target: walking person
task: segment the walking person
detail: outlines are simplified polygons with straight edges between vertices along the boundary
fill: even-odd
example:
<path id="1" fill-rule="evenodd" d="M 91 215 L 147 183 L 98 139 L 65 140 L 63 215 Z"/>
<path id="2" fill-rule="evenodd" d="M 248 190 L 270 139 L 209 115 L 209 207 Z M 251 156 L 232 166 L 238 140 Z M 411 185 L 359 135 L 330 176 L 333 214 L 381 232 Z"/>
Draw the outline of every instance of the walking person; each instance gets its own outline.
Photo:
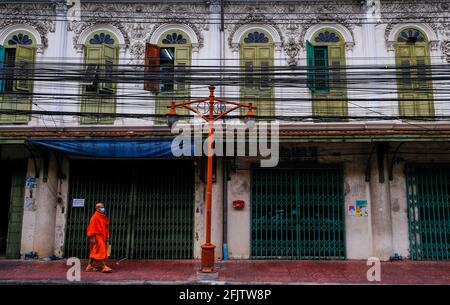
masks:
<path id="1" fill-rule="evenodd" d="M 86 271 L 97 271 L 98 269 L 93 266 L 93 262 L 100 262 L 102 266 L 100 271 L 104 273 L 109 273 L 113 270 L 105 264 L 108 257 L 109 226 L 109 220 L 105 213 L 104 202 L 100 202 L 96 204 L 95 210 L 96 210 L 90 220 L 87 230 L 87 235 L 89 239 L 90 245 L 90 249 L 89 262 L 86 268 Z"/>

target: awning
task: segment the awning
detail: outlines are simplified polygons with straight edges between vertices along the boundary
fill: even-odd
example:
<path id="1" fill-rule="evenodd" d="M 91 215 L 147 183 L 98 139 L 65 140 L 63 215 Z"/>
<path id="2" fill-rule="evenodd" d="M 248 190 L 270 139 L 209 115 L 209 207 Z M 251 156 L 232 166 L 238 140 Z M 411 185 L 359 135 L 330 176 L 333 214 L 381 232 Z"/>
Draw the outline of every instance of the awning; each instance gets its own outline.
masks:
<path id="1" fill-rule="evenodd" d="M 40 145 L 66 153 L 71 155 L 91 157 L 114 158 L 127 158 L 172 157 L 181 155 L 182 147 L 174 147 L 172 152 L 172 145 L 173 139 L 146 139 L 100 138 L 86 139 L 29 139 L 26 143 Z M 194 145 L 192 145 L 191 156 L 194 156 Z"/>

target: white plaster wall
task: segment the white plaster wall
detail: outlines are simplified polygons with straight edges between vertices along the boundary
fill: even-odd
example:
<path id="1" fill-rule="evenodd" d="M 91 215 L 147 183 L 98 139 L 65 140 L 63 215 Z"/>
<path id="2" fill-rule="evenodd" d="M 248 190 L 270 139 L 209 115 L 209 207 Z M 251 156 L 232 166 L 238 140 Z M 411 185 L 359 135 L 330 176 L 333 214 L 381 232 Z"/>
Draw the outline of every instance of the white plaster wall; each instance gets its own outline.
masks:
<path id="1" fill-rule="evenodd" d="M 25 209 L 24 207 L 23 218 L 22 228 L 21 249 L 21 256 L 28 252 L 34 251 L 34 243 L 36 223 L 36 211 L 34 208 L 30 209 Z M 36 174 L 34 167 L 33 159 L 29 159 L 28 162 L 27 172 L 26 177 L 35 176 Z M 39 194 L 39 188 L 40 180 L 37 179 L 38 187 L 36 191 L 33 195 L 33 197 L 38 198 Z M 29 191 L 25 188 L 25 194 L 24 201 L 28 194 L 29 196 Z"/>
<path id="2" fill-rule="evenodd" d="M 56 161 L 52 155 L 49 161 L 48 177 L 46 183 L 42 175 L 38 181 L 39 195 L 36 201 L 35 224 L 34 240 L 33 247 L 40 258 L 53 255 L 54 249 L 55 227 L 56 205 L 58 176 L 57 171 Z"/>
<path id="3" fill-rule="evenodd" d="M 228 223 L 227 225 L 228 229 L 228 245 L 229 257 L 232 259 L 246 259 L 250 257 L 250 221 L 251 217 L 250 210 L 251 209 L 250 202 L 250 171 L 239 169 L 235 172 L 231 172 L 230 177 L 231 179 L 228 184 L 228 198 L 227 207 L 228 215 L 227 219 Z M 234 209 L 231 203 L 235 200 L 243 200 L 245 205 L 243 209 Z"/>
<path id="4" fill-rule="evenodd" d="M 57 182 L 60 184 L 58 191 L 61 193 L 62 202 L 56 205 L 55 227 L 54 248 L 54 254 L 57 256 L 64 256 L 65 229 L 67 218 L 67 213 L 69 205 L 69 182 L 70 164 L 68 159 L 64 157 L 62 165 L 62 172 L 64 173 L 66 178 Z"/>
<path id="5" fill-rule="evenodd" d="M 407 204 L 407 197 L 405 169 L 404 163 L 393 166 L 393 179 L 390 183 L 392 228 L 393 234 L 393 252 L 398 253 L 403 257 L 409 257 L 409 228 Z"/>
<path id="6" fill-rule="evenodd" d="M 371 256 L 372 246 L 371 217 L 361 217 L 349 216 L 347 212 L 348 205 L 351 204 L 355 205 L 357 200 L 367 200 L 370 208 L 370 197 L 367 191 L 367 184 L 365 180 L 365 163 L 362 157 L 352 161 L 347 161 L 344 163 L 345 203 L 345 219 L 346 247 L 347 259 L 366 259 Z"/>

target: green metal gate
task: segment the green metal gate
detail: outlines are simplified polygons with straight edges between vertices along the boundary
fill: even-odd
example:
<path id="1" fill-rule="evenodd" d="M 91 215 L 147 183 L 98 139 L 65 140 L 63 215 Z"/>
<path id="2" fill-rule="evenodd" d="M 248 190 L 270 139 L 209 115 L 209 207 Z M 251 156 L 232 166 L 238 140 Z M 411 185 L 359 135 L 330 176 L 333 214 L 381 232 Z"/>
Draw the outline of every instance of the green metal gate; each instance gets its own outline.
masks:
<path id="1" fill-rule="evenodd" d="M 345 233 L 344 212 L 343 176 L 341 167 L 304 167 L 293 169 L 285 169 L 281 168 L 273 169 L 253 169 L 251 180 L 251 256 L 255 258 L 315 259 L 345 259 Z"/>
<path id="2" fill-rule="evenodd" d="M 411 164 L 406 167 L 407 196 L 408 206 L 409 229 L 410 245 L 410 257 L 414 260 L 448 260 L 450 257 L 450 164 Z"/>
<path id="3" fill-rule="evenodd" d="M 66 227 L 65 252 L 67 258 L 73 256 L 83 258 L 88 257 L 89 248 L 86 231 L 90 217 L 94 211 L 96 202 L 104 201 L 110 222 L 110 230 L 112 249 L 111 257 L 116 259 L 125 258 L 148 259 L 189 259 L 193 257 L 194 197 L 194 168 L 192 162 L 176 161 L 117 162 L 104 162 L 78 161 L 71 164 L 70 190 L 70 197 L 68 216 Z M 85 208 L 72 207 L 73 198 L 85 199 Z"/>
<path id="4" fill-rule="evenodd" d="M 6 258 L 15 259 L 20 258 L 21 238 L 22 233 L 23 211 L 26 174 L 26 161 L 21 163 L 14 163 L 12 170 L 12 177 L 11 190 L 10 203 L 9 216 L 6 251 Z"/>

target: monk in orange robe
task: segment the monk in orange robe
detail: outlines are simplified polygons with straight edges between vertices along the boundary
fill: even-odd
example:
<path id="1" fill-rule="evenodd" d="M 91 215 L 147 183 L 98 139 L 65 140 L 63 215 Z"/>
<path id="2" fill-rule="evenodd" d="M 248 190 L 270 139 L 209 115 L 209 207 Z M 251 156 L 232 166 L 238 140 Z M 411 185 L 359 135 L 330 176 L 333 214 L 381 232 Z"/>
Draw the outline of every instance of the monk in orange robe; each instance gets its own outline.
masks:
<path id="1" fill-rule="evenodd" d="M 106 261 L 108 257 L 108 249 L 107 242 L 109 239 L 109 220 L 105 213 L 105 208 L 103 202 L 96 203 L 96 210 L 90 220 L 87 230 L 87 235 L 89 239 L 90 243 L 90 253 L 88 266 L 86 267 L 86 271 L 98 271 L 93 265 L 93 261 L 100 262 L 102 265 L 101 272 L 108 273 L 112 272 L 112 269 L 106 265 Z"/>

